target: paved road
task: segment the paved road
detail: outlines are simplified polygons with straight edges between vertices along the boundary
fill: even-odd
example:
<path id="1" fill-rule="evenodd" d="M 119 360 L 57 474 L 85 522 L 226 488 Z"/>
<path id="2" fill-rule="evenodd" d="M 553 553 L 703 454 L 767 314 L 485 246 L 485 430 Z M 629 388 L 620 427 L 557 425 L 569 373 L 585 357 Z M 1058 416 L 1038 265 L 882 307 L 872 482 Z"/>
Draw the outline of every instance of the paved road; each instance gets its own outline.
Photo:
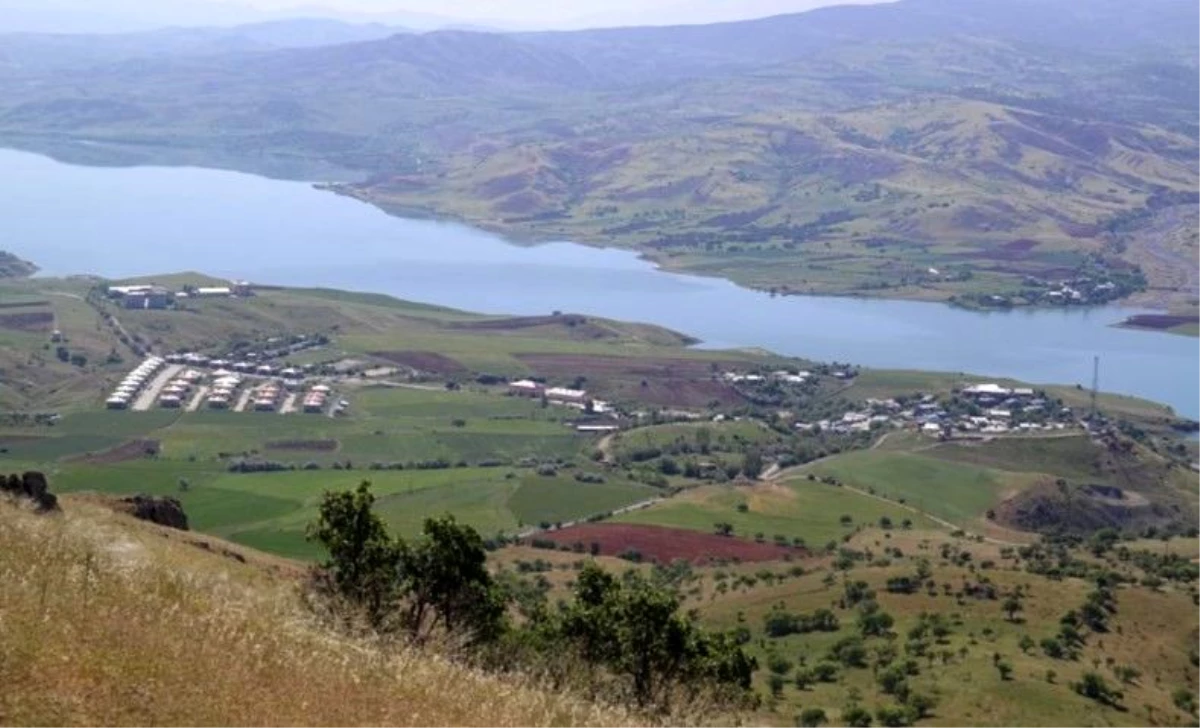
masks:
<path id="1" fill-rule="evenodd" d="M 286 396 L 278 411 L 279 413 L 284 415 L 292 413 L 295 409 L 295 406 L 298 394 L 293 393 Z"/>
<path id="2" fill-rule="evenodd" d="M 249 388 L 245 388 L 242 392 L 234 408 L 234 412 L 243 412 L 248 404 L 252 395 L 252 390 Z"/>
<path id="3" fill-rule="evenodd" d="M 200 386 L 195 395 L 185 410 L 191 412 L 197 411 L 203 404 L 207 395 L 210 390 L 208 386 Z"/>
<path id="4" fill-rule="evenodd" d="M 162 389 L 176 376 L 184 369 L 183 365 L 174 364 L 164 367 L 150 382 L 138 397 L 131 408 L 135 411 L 147 411 L 153 407 Z"/>

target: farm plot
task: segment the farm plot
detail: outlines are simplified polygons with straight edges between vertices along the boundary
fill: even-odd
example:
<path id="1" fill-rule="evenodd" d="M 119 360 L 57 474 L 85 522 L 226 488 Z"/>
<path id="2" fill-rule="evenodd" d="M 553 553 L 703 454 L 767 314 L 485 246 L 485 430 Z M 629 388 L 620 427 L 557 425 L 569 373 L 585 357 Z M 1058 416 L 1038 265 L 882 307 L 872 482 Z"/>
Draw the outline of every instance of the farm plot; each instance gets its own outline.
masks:
<path id="1" fill-rule="evenodd" d="M 751 562 L 772 561 L 807 555 L 805 550 L 770 544 L 760 543 L 740 538 L 706 534 L 695 531 L 657 526 L 616 523 L 589 523 L 540 534 L 538 538 L 551 541 L 559 545 L 588 551 L 596 550 L 600 555 L 633 557 L 666 564 L 680 559 L 698 564 L 731 561 Z"/>
<path id="2" fill-rule="evenodd" d="M 814 464 L 808 471 L 819 477 L 834 478 L 846 484 L 894 500 L 900 500 L 922 511 L 963 526 L 982 515 L 1003 498 L 1006 491 L 1019 490 L 1033 482 L 1029 477 L 1018 474 L 1008 474 L 978 466 L 942 460 L 911 453 L 876 451 L 861 451 L 846 454 Z"/>
<path id="3" fill-rule="evenodd" d="M 876 525 L 885 517 L 897 528 L 902 528 L 906 518 L 914 528 L 937 528 L 936 524 L 900 507 L 833 486 L 800 480 L 784 484 L 762 484 L 751 486 L 702 486 L 649 508 L 620 515 L 615 520 L 619 522 L 666 526 L 712 534 L 716 532 L 718 523 L 730 526 L 735 536 L 774 542 L 780 537 L 790 543 L 798 538 L 811 547 L 822 547 L 829 541 L 838 541 L 859 527 Z"/>

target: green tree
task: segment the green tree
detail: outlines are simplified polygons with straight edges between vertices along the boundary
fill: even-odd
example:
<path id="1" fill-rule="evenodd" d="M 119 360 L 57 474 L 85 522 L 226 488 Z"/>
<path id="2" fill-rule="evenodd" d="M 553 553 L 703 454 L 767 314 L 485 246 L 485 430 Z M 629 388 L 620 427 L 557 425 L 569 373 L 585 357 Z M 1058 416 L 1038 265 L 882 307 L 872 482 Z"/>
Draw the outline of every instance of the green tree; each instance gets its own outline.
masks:
<path id="1" fill-rule="evenodd" d="M 321 564 L 332 580 L 336 593 L 362 611 L 370 625 L 377 630 L 384 627 L 401 593 L 399 571 L 402 549 L 391 539 L 383 522 L 372 510 L 374 501 L 369 482 L 363 481 L 355 491 L 326 492 L 319 507 L 317 521 L 308 528 L 308 538 L 324 546 L 330 557 Z"/>
<path id="2" fill-rule="evenodd" d="M 764 469 L 764 461 L 761 451 L 755 447 L 751 447 L 745 453 L 742 466 L 742 473 L 748 478 L 753 479 L 757 479 Z"/>
<path id="3" fill-rule="evenodd" d="M 892 665 L 878 674 L 877 681 L 882 692 L 889 695 L 907 695 L 907 674 L 903 666 L 897 665 Z"/>
<path id="4" fill-rule="evenodd" d="M 1023 602 L 1019 594 L 1014 592 L 1009 594 L 1005 599 L 1002 605 L 1002 609 L 1006 615 L 1009 622 L 1016 622 L 1016 614 L 1023 611 Z"/>
<path id="5" fill-rule="evenodd" d="M 486 565 L 487 553 L 481 537 L 473 528 L 458 524 L 452 516 L 424 520 L 423 538 L 411 544 L 400 542 L 403 588 L 408 598 L 408 607 L 405 621 L 411 635 L 421 640 L 438 628 L 469 634 L 472 638 L 483 641 L 494 639 L 503 629 L 505 602 Z"/>
<path id="6" fill-rule="evenodd" d="M 632 573 L 620 582 L 590 563 L 582 569 L 577 577 L 574 600 L 562 606 L 555 630 L 587 660 L 607 665 L 615 673 L 629 680 L 635 700 L 642 707 L 668 708 L 672 689 L 681 684 L 706 684 L 732 697 L 745 698 L 749 693 L 751 677 L 757 665 L 729 635 L 708 633 L 697 626 L 692 615 L 680 612 L 680 599 L 675 593 L 654 585 L 638 574 Z"/>
<path id="7" fill-rule="evenodd" d="M 929 716 L 937 705 L 936 699 L 931 696 L 921 693 L 911 691 L 905 700 L 905 704 L 910 713 L 910 722 L 914 723 Z"/>
<path id="8" fill-rule="evenodd" d="M 1079 694 L 1100 703 L 1114 707 L 1119 707 L 1124 696 L 1121 691 L 1109 686 L 1101 675 L 1093 671 L 1086 671 L 1079 681 L 1071 684 L 1072 689 Z"/>
<path id="9" fill-rule="evenodd" d="M 474 640 L 494 639 L 503 630 L 504 601 L 486 566 L 486 554 L 481 537 L 474 529 L 457 524 L 452 517 L 425 520 L 422 538 L 410 544 L 390 536 L 382 520 L 372 510 L 374 501 L 369 482 L 363 481 L 355 491 L 326 492 L 319 507 L 317 521 L 309 527 L 308 537 L 324 546 L 330 556 L 322 565 L 332 582 L 334 592 L 363 613 L 371 627 L 378 630 L 405 629 L 411 638 L 421 640 L 440 629 L 468 635 Z"/>
<path id="10" fill-rule="evenodd" d="M 820 708 L 807 708 L 802 711 L 797 718 L 796 723 L 803 728 L 816 728 L 825 724 L 828 719 L 824 710 Z"/>
<path id="11" fill-rule="evenodd" d="M 872 717 L 869 711 L 859 705 L 852 705 L 846 707 L 842 712 L 842 721 L 848 726 L 852 728 L 869 728 L 872 723 Z"/>
<path id="12" fill-rule="evenodd" d="M 894 618 L 889 614 L 876 608 L 872 609 L 862 609 L 857 622 L 863 637 L 876 636 L 882 636 L 888 633 L 894 623 Z"/>
<path id="13" fill-rule="evenodd" d="M 1181 710 L 1189 714 L 1195 714 L 1197 709 L 1197 701 L 1195 691 L 1189 688 L 1181 687 L 1173 691 L 1172 698 L 1174 705 Z"/>

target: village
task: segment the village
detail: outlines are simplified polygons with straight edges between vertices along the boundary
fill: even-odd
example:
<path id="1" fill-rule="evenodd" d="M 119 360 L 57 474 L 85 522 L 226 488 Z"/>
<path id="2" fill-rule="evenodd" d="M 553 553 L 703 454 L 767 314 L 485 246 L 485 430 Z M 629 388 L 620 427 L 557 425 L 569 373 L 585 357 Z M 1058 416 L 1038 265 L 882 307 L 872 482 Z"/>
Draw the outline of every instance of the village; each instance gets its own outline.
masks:
<path id="1" fill-rule="evenodd" d="M 335 397 L 333 387 L 321 380 L 310 380 L 304 369 L 211 358 L 197 353 L 184 353 L 149 357 L 123 378 L 105 401 L 108 410 L 146 411 L 155 407 L 193 412 L 205 409 L 214 411 L 322 414 L 333 417 L 343 414 L 349 406 L 349 401 Z"/>
<path id="2" fill-rule="evenodd" d="M 907 398 L 867 399 L 863 408 L 846 412 L 840 419 L 794 423 L 797 429 L 803 431 L 827 431 L 839 434 L 867 432 L 884 428 L 913 428 L 928 436 L 945 439 L 961 436 L 1014 434 L 1064 430 L 1078 425 L 1072 410 L 1048 399 L 1045 395 L 1031 388 L 1007 388 L 994 383 L 984 383 L 965 387 L 949 397 L 923 393 Z"/>

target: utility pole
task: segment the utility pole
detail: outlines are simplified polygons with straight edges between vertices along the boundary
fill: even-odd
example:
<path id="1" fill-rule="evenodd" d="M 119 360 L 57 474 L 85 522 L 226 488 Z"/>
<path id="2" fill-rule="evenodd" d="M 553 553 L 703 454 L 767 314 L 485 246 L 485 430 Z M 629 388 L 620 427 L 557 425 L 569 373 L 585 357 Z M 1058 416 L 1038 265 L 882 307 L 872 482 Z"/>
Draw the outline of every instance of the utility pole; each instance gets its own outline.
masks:
<path id="1" fill-rule="evenodd" d="M 1097 417 L 1097 406 L 1099 379 L 1099 356 L 1094 356 L 1092 385 L 1091 389 L 1090 402 L 1091 411 L 1090 414 L 1090 420 L 1095 422 Z"/>

